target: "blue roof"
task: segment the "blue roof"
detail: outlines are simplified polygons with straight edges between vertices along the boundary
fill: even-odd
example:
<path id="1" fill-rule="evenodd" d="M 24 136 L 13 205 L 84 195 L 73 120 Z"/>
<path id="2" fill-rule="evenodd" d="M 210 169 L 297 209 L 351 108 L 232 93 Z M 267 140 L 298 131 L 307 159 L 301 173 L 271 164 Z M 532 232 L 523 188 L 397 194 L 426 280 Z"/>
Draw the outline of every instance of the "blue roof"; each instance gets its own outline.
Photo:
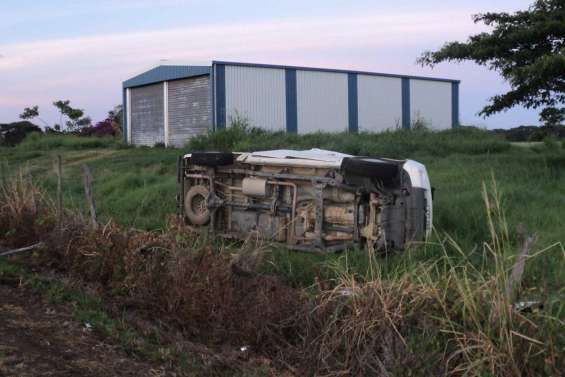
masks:
<path id="1" fill-rule="evenodd" d="M 128 88 L 146 85 L 160 82 L 193 77 L 207 75 L 209 75 L 211 68 L 208 66 L 190 66 L 168 65 L 161 65 L 127 80 L 123 82 L 123 88 Z"/>
<path id="2" fill-rule="evenodd" d="M 321 68 L 299 66 L 283 65 L 248 63 L 243 62 L 221 61 L 213 61 L 212 65 L 227 65 L 236 66 L 255 67 L 264 68 L 287 69 L 293 69 L 307 71 L 329 72 L 332 73 L 360 74 L 385 77 L 402 78 L 446 82 L 452 82 L 459 83 L 460 80 L 442 78 L 408 75 L 384 73 L 341 69 Z"/>

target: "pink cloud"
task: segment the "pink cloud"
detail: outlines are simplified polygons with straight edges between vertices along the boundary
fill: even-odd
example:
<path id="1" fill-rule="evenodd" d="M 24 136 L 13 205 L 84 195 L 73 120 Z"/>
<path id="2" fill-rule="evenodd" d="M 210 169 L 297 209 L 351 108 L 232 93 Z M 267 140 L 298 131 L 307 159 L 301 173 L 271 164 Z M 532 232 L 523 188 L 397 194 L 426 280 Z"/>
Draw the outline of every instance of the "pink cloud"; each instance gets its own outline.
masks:
<path id="1" fill-rule="evenodd" d="M 3 85 L 0 100 L 0 121 L 11 121 L 17 117 L 16 107 L 38 104 L 44 110 L 44 118 L 55 121 L 58 117 L 49 104 L 56 99 L 65 98 L 84 108 L 96 119 L 104 117 L 107 110 L 121 101 L 121 82 L 126 79 L 159 63 L 161 59 L 188 64 L 209 64 L 211 59 L 237 60 L 284 64 L 347 68 L 396 73 L 444 75 L 465 80 L 458 68 L 440 68 L 434 71 L 416 66 L 413 61 L 425 49 L 438 47 L 446 40 L 463 39 L 483 28 L 472 23 L 469 10 L 420 12 L 374 13 L 343 17 L 299 18 L 201 26 L 129 33 L 122 33 L 9 44 L 0 47 L 0 81 Z"/>

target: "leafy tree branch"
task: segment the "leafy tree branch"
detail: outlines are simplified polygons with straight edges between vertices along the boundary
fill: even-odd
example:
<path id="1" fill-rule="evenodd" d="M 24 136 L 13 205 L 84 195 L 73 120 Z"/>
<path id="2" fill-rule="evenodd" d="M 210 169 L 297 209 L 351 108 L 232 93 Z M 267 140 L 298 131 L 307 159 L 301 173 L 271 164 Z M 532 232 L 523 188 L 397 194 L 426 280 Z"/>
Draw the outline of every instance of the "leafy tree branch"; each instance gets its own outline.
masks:
<path id="1" fill-rule="evenodd" d="M 434 66 L 445 61 L 471 61 L 499 72 L 512 88 L 506 93 L 496 95 L 489 99 L 489 103 L 480 111 L 480 115 L 487 116 L 521 105 L 527 108 L 540 109 L 540 119 L 547 124 L 559 124 L 565 119 L 565 110 L 562 106 L 565 102 L 565 0 L 536 0 L 527 10 L 510 13 L 486 13 L 473 16 L 474 23 L 482 22 L 493 29 L 489 32 L 485 32 L 469 37 L 466 42 L 449 42 L 437 51 L 425 51 L 417 61 L 422 65 Z"/>

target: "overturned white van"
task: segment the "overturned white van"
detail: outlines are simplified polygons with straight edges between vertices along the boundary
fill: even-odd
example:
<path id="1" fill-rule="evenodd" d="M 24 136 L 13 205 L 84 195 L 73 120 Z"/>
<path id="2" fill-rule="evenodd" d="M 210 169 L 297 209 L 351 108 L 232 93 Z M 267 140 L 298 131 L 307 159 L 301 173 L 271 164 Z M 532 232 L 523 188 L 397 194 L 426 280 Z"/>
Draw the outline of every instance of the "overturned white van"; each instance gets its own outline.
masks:
<path id="1" fill-rule="evenodd" d="M 353 156 L 319 149 L 303 150 L 276 150 L 247 153 L 215 152 L 195 152 L 181 157 L 178 169 L 179 192 L 179 213 L 187 224 L 227 238 L 244 239 L 253 236 L 285 245 L 289 248 L 308 251 L 336 251 L 354 247 L 365 247 L 378 250 L 403 249 L 411 243 L 424 240 L 432 229 L 432 191 L 425 166 L 415 161 Z"/>

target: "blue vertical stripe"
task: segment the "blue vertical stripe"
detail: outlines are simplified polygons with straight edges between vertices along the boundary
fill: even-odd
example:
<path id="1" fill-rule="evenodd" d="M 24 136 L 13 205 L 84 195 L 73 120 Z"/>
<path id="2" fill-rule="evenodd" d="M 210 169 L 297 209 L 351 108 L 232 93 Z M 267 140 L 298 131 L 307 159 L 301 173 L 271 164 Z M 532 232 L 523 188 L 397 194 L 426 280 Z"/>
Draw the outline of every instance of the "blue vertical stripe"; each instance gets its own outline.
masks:
<path id="1" fill-rule="evenodd" d="M 459 126 L 459 83 L 457 82 L 452 82 L 452 88 L 451 86 L 452 92 L 452 108 L 451 106 L 452 114 L 452 127 L 454 128 L 458 126 Z"/>
<path id="2" fill-rule="evenodd" d="M 401 80 L 401 86 L 402 118 L 402 128 L 409 129 L 411 121 L 410 116 L 410 79 L 404 76 Z"/>
<path id="3" fill-rule="evenodd" d="M 127 97 L 126 92 L 127 94 L 127 89 L 123 89 L 123 96 L 122 117 L 122 130 L 124 139 L 124 143 L 128 144 L 127 143 L 128 141 L 128 137 L 127 116 Z"/>
<path id="4" fill-rule="evenodd" d="M 348 73 L 348 108 L 349 132 L 356 133 L 358 132 L 358 97 L 357 74 L 355 73 Z"/>
<path id="5" fill-rule="evenodd" d="M 225 72 L 225 65 L 219 63 L 216 67 L 215 77 L 214 77 L 216 88 L 216 125 L 216 129 L 224 129 L 226 126 L 226 95 Z"/>
<path id="6" fill-rule="evenodd" d="M 287 132 L 292 133 L 297 133 L 297 88 L 296 69 L 285 69 L 285 85 L 286 107 L 286 128 Z"/>
<path id="7" fill-rule="evenodd" d="M 209 87 L 210 105 L 211 103 L 210 110 L 210 119 L 209 126 L 211 130 L 215 130 L 215 98 L 214 69 L 215 69 L 213 64 L 210 72 L 209 81 L 208 83 Z"/>

